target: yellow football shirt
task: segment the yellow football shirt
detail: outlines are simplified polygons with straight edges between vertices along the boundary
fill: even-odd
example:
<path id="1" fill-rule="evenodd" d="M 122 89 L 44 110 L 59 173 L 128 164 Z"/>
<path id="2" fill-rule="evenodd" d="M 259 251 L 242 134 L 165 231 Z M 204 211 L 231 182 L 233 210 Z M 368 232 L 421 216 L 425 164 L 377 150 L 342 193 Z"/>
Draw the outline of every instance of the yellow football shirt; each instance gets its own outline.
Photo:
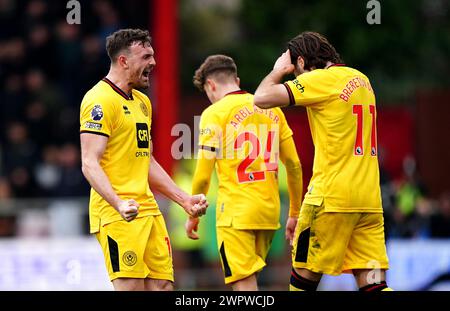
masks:
<path id="1" fill-rule="evenodd" d="M 357 70 L 341 65 L 335 65 L 325 69 L 319 69 L 299 75 L 296 79 L 285 83 L 290 99 L 291 105 L 300 105 L 306 107 L 313 141 L 315 146 L 315 153 L 313 173 L 304 201 L 306 204 L 319 205 L 324 202 L 326 212 L 382 212 L 379 178 L 379 171 L 377 155 L 376 108 L 375 96 L 369 80 L 366 76 Z"/>
<path id="2" fill-rule="evenodd" d="M 218 226 L 232 226 L 238 229 L 279 229 L 280 205 L 278 186 L 278 176 L 279 143 L 292 136 L 292 132 L 287 123 L 283 112 L 278 108 L 263 110 L 253 104 L 253 95 L 243 91 L 237 91 L 228 94 L 223 98 L 210 106 L 202 113 L 200 125 L 199 148 L 215 152 L 216 160 L 216 169 L 219 181 L 216 216 L 216 222 Z"/>
<path id="3" fill-rule="evenodd" d="M 91 133 L 108 137 L 107 145 L 100 162 L 102 168 L 108 177 L 115 192 L 122 200 L 133 199 L 140 204 L 138 217 L 149 215 L 159 215 L 160 211 L 148 184 L 148 176 L 151 152 L 151 103 L 147 96 L 136 90 L 132 90 L 131 96 L 127 95 L 110 81 L 105 78 L 85 94 L 80 109 L 80 133 Z M 119 213 L 102 198 L 92 187 L 91 189 L 89 208 L 91 234 L 99 231 L 99 226 L 122 219 Z"/>

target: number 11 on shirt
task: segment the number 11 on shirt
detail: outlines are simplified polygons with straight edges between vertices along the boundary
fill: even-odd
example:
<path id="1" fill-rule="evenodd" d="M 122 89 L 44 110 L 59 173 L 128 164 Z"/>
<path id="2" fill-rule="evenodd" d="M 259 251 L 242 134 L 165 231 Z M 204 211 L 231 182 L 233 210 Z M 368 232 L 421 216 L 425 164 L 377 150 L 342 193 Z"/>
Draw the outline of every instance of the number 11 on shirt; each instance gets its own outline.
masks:
<path id="1" fill-rule="evenodd" d="M 357 128 L 356 139 L 354 149 L 354 155 L 360 156 L 364 155 L 363 142 L 363 105 L 353 105 L 353 114 L 355 114 L 357 118 Z M 372 124 L 371 125 L 371 156 L 376 156 L 377 154 L 376 128 L 376 116 L 375 105 L 369 105 L 369 112 L 371 115 Z"/>

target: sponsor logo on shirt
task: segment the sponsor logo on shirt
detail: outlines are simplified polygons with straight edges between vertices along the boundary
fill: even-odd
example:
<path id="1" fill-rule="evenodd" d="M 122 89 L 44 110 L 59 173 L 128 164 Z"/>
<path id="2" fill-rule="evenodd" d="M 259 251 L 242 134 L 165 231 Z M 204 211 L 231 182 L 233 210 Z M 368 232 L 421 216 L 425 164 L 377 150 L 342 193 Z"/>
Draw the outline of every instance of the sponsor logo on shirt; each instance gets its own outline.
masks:
<path id="1" fill-rule="evenodd" d="M 299 79 L 295 79 L 294 81 L 293 79 L 293 83 L 298 90 L 302 93 L 304 92 L 304 86 L 297 80 Z"/>
<path id="2" fill-rule="evenodd" d="M 85 127 L 86 129 L 90 129 L 101 130 L 102 128 L 102 124 L 93 122 L 87 122 L 85 123 Z"/>
<path id="3" fill-rule="evenodd" d="M 137 141 L 138 148 L 149 148 L 150 135 L 149 134 L 148 125 L 145 123 L 136 123 L 136 127 Z"/>

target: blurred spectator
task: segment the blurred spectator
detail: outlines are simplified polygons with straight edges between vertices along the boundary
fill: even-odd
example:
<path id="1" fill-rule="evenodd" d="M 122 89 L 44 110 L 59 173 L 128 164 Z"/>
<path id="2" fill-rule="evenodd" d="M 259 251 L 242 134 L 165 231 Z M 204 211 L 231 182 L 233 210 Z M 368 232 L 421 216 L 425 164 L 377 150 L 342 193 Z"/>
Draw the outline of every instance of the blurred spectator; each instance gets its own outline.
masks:
<path id="1" fill-rule="evenodd" d="M 59 71 L 59 83 L 61 86 L 66 97 L 67 104 L 71 106 L 78 106 L 81 100 L 80 91 L 80 69 L 80 65 L 82 58 L 80 39 L 80 27 L 77 25 L 69 25 L 65 20 L 61 20 L 57 26 L 57 43 Z"/>
<path id="2" fill-rule="evenodd" d="M 5 140 L 3 136 L 6 131 L 6 127 L 5 126 L 9 120 L 14 119 L 20 119 L 22 110 L 25 104 L 25 97 L 23 83 L 23 79 L 22 75 L 14 73 L 6 77 L 6 81 L 2 90 L 0 94 L 1 103 L 0 108 L 0 118 L 2 133 L 2 137 L 0 138 L 0 142 Z"/>
<path id="3" fill-rule="evenodd" d="M 55 77 L 58 70 L 58 65 L 56 61 L 56 52 L 54 40 L 52 38 L 50 32 L 49 27 L 43 24 L 40 24 L 33 27 L 28 34 L 27 42 L 28 46 L 27 51 L 27 61 L 30 67 L 36 67 L 44 71 L 47 75 L 51 77 Z"/>
<path id="4" fill-rule="evenodd" d="M 100 24 L 97 33 L 98 37 L 102 39 L 102 46 L 105 46 L 106 41 L 106 37 L 110 34 L 120 29 L 121 28 L 121 24 L 119 19 L 119 15 L 117 10 L 109 1 L 103 0 L 95 0 L 93 3 L 93 10 L 97 15 L 100 20 Z M 105 49 L 103 53 L 106 53 Z"/>
<path id="5" fill-rule="evenodd" d="M 58 186 L 61 179 L 61 169 L 59 165 L 59 152 L 58 147 L 53 145 L 49 145 L 44 148 L 41 156 L 41 160 L 36 166 L 34 172 L 36 181 L 38 185 L 41 190 L 41 197 L 53 196 L 58 194 Z"/>
<path id="6" fill-rule="evenodd" d="M 10 25 L 13 25 L 15 21 L 15 17 L 16 1 L 14 0 L 0 0 L 0 29 L 2 30 L 0 33 L 0 41 L 11 38 L 13 36 L 17 35 L 19 30 L 15 27 L 10 27 Z"/>
<path id="7" fill-rule="evenodd" d="M 0 177 L 0 204 L 3 204 L 10 199 L 11 199 L 12 195 L 12 190 L 8 180 L 6 178 L 2 177 Z M 2 207 L 4 206 L 2 205 L 1 205 Z"/>
<path id="8" fill-rule="evenodd" d="M 29 101 L 37 100 L 41 101 L 45 108 L 51 116 L 55 116 L 61 109 L 64 105 L 65 102 L 62 100 L 60 92 L 52 83 L 48 81 L 44 71 L 36 68 L 32 68 L 26 73 L 25 80 L 26 88 Z"/>
<path id="9" fill-rule="evenodd" d="M 431 237 L 442 238 L 450 238 L 450 192 L 447 191 L 442 194 L 438 203 L 437 208 L 437 212 L 431 216 L 430 221 L 430 233 Z"/>
<path id="10" fill-rule="evenodd" d="M 61 169 L 61 178 L 58 184 L 58 197 L 66 197 L 87 196 L 89 193 L 90 187 L 83 175 L 80 168 L 81 167 L 80 152 L 79 148 L 73 144 L 64 144 L 60 150 L 59 155 L 59 162 Z"/>
<path id="11" fill-rule="evenodd" d="M 0 237 L 4 237 L 13 236 L 15 232 L 16 218 L 15 214 L 12 211 L 13 206 L 11 201 L 12 195 L 12 190 L 8 180 L 4 177 L 0 177 Z"/>
<path id="12" fill-rule="evenodd" d="M 16 196 L 21 197 L 26 197 L 33 196 L 36 190 L 34 186 L 32 176 L 29 174 L 31 169 L 37 161 L 37 149 L 35 144 L 29 139 L 28 130 L 25 124 L 20 122 L 13 122 L 8 125 L 7 132 L 7 139 L 5 147 L 3 151 L 3 165 L 6 175 L 9 176 L 13 190 Z"/>
<path id="13" fill-rule="evenodd" d="M 391 230 L 393 235 L 399 237 L 415 237 L 425 235 L 427 225 L 426 225 L 430 210 L 428 198 L 427 199 L 425 189 L 421 182 L 416 169 L 416 160 L 411 156 L 409 156 L 404 159 L 403 164 L 404 175 L 403 179 L 396 184 L 396 189 L 395 200 L 396 206 L 394 212 L 395 227 Z M 421 209 L 417 208 L 421 205 Z"/>
<path id="14" fill-rule="evenodd" d="M 98 36 L 90 35 L 83 39 L 82 48 L 82 54 L 83 52 L 82 60 L 82 64 L 79 69 L 83 78 L 79 89 L 85 92 L 97 82 L 105 76 L 108 70 L 109 66 L 109 62 L 108 58 L 104 54 L 104 48 L 101 41 Z"/>
<path id="15" fill-rule="evenodd" d="M 44 146 L 52 137 L 52 120 L 48 112 L 47 108 L 40 100 L 35 100 L 30 102 L 25 108 L 25 119 L 29 129 L 30 137 L 34 142 L 40 146 Z"/>
<path id="16" fill-rule="evenodd" d="M 18 121 L 8 123 L 6 142 L 5 147 L 3 151 L 3 161 L 5 169 L 7 174 L 11 172 L 14 168 L 19 167 L 31 168 L 36 162 L 36 151 L 37 151 L 35 143 L 29 139 L 29 135 L 27 126 L 23 123 Z"/>

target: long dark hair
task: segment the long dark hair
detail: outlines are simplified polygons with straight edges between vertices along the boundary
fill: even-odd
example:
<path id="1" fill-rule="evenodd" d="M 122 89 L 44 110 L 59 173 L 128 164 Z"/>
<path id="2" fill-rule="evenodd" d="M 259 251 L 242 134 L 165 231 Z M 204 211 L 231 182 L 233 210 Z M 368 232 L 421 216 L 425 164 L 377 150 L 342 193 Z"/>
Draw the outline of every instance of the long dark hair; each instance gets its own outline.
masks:
<path id="1" fill-rule="evenodd" d="M 292 63 L 295 65 L 299 56 L 303 58 L 305 62 L 305 69 L 309 70 L 313 67 L 317 69 L 321 69 L 325 68 L 327 62 L 329 61 L 333 63 L 342 63 L 342 59 L 335 49 L 324 36 L 316 32 L 307 31 L 300 34 L 288 42 L 288 48 L 290 52 Z"/>

